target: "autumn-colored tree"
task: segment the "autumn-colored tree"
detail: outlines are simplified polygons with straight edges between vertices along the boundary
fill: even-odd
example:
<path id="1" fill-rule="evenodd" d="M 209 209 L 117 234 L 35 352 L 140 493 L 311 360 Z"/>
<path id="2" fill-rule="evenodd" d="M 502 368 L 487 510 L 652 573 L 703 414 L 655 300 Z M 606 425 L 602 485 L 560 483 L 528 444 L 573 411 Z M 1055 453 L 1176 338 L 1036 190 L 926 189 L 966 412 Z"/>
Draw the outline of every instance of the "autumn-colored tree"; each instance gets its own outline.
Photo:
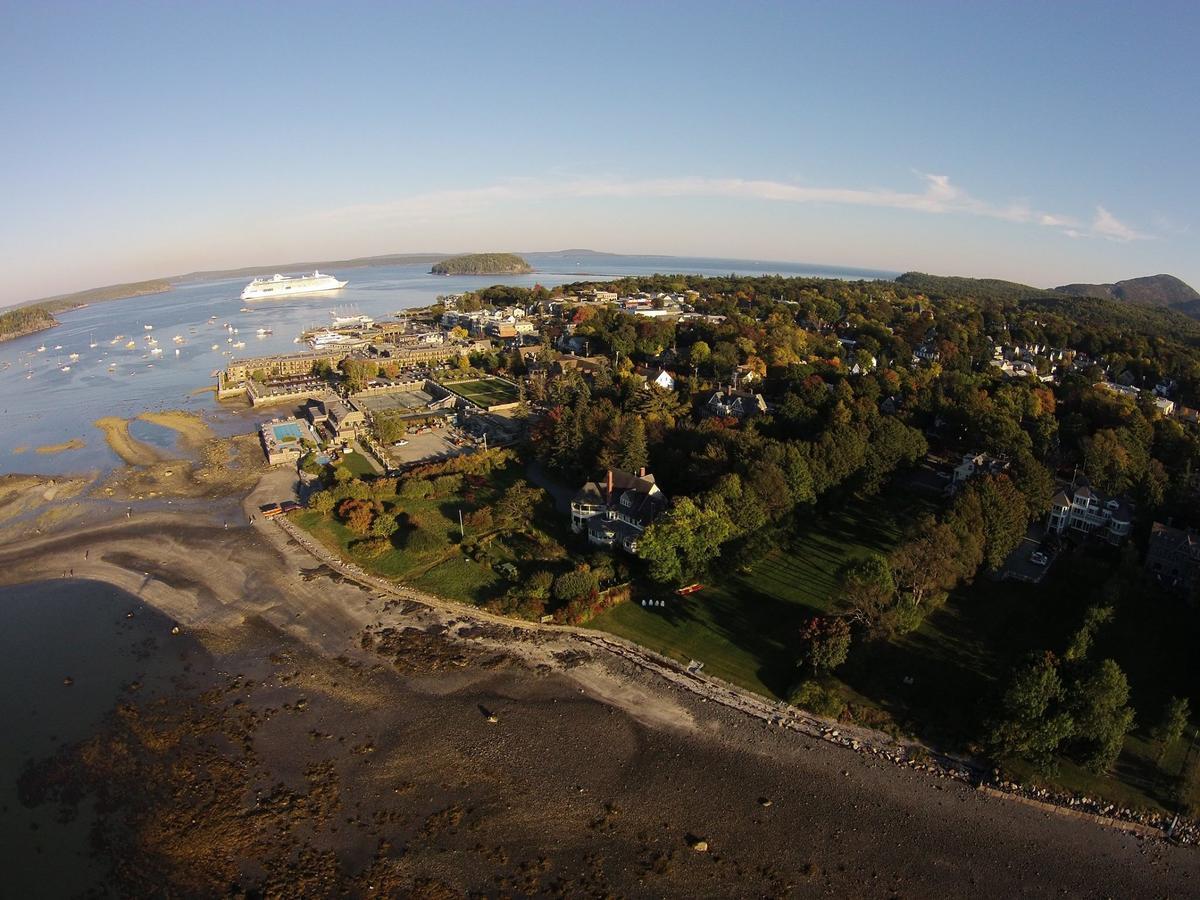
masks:
<path id="1" fill-rule="evenodd" d="M 851 632 L 849 624 L 844 618 L 816 616 L 808 620 L 800 630 L 801 650 L 800 664 L 811 668 L 814 675 L 831 671 L 846 661 L 851 643 Z"/>

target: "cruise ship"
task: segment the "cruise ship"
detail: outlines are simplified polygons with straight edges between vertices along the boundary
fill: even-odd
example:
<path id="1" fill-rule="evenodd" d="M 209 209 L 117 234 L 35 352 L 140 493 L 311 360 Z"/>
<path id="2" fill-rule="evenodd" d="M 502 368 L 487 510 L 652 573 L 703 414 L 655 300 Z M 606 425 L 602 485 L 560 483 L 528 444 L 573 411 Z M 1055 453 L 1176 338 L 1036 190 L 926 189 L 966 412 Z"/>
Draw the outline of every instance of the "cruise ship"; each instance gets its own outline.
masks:
<path id="1" fill-rule="evenodd" d="M 310 275 L 302 275 L 288 276 L 277 274 L 270 278 L 257 278 L 245 287 L 241 294 L 241 300 L 252 300 L 272 298 L 294 294 L 332 291 L 343 287 L 349 282 L 337 280 L 335 277 L 315 271 Z"/>

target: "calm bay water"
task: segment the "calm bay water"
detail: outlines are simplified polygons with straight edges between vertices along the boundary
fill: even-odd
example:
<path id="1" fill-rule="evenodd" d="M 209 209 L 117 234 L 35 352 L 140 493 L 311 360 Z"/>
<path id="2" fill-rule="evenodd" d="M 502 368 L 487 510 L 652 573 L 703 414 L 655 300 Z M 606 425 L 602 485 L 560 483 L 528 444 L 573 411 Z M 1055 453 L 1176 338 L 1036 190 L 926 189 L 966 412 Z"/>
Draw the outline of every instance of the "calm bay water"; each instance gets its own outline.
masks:
<path id="1" fill-rule="evenodd" d="M 99 304 L 59 315 L 61 326 L 0 345 L 0 406 L 7 428 L 0 430 L 0 473 L 59 474 L 112 467 L 118 462 L 92 423 L 101 416 L 131 417 L 148 410 L 186 409 L 204 413 L 221 432 L 245 429 L 246 415 L 221 408 L 210 393 L 201 392 L 213 384 L 212 373 L 227 364 L 230 354 L 241 357 L 301 350 L 292 340 L 307 327 L 328 323 L 330 309 L 349 306 L 377 318 L 431 303 L 438 295 L 476 289 L 496 283 L 553 286 L 569 282 L 662 272 L 713 275 L 766 273 L 854 279 L 892 277 L 892 273 L 756 261 L 670 257 L 527 254 L 537 272 L 521 276 L 432 276 L 427 265 L 363 267 L 333 272 L 350 283 L 342 291 L 280 301 L 243 303 L 238 296 L 248 277 L 182 285 L 167 293 Z M 35 449 L 74 440 L 83 439 L 85 447 L 54 454 L 37 454 Z M 151 356 L 146 336 L 157 338 L 161 356 Z M 258 328 L 271 329 L 271 336 L 258 337 Z M 230 341 L 245 341 L 245 348 L 235 350 Z M 152 427 L 144 436 L 156 440 Z M 137 347 L 125 349 L 131 339 Z"/>

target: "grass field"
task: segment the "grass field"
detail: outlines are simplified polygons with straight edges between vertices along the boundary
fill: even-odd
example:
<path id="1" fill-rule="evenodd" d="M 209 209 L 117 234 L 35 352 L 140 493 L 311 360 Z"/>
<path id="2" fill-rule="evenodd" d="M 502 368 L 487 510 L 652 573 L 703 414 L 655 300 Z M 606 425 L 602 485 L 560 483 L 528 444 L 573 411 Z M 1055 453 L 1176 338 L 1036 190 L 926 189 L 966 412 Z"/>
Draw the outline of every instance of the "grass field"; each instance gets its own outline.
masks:
<path id="1" fill-rule="evenodd" d="M 346 469 L 356 476 L 370 476 L 376 474 L 376 469 L 366 457 L 364 454 L 355 451 L 343 455 L 338 465 Z"/>
<path id="2" fill-rule="evenodd" d="M 518 391 L 513 385 L 500 379 L 490 378 L 482 378 L 443 384 L 447 389 L 484 408 L 492 406 L 516 402 L 518 398 Z"/>
<path id="3" fill-rule="evenodd" d="M 892 492 L 868 501 L 851 501 L 835 511 L 821 515 L 801 528 L 787 547 L 774 550 L 748 571 L 731 574 L 685 599 L 666 594 L 667 607 L 644 608 L 634 603 L 618 606 L 594 620 L 593 626 L 629 639 L 683 662 L 694 658 L 704 663 L 709 673 L 771 697 L 785 698 L 798 677 L 795 665 L 797 629 L 813 614 L 830 610 L 835 600 L 838 570 L 847 560 L 874 552 L 886 553 L 895 545 L 907 524 L 929 508 L 925 501 L 905 493 Z"/>

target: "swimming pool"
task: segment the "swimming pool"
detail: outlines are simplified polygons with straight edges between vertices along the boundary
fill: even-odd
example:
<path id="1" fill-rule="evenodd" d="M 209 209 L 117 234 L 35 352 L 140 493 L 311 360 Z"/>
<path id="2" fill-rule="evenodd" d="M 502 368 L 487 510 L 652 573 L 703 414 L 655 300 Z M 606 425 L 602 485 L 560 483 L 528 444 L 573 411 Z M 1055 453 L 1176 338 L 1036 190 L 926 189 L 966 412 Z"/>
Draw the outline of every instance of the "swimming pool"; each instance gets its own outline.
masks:
<path id="1" fill-rule="evenodd" d="M 297 423 L 285 423 L 271 426 L 276 439 L 280 443 L 292 441 L 299 441 L 304 437 L 300 427 Z"/>

